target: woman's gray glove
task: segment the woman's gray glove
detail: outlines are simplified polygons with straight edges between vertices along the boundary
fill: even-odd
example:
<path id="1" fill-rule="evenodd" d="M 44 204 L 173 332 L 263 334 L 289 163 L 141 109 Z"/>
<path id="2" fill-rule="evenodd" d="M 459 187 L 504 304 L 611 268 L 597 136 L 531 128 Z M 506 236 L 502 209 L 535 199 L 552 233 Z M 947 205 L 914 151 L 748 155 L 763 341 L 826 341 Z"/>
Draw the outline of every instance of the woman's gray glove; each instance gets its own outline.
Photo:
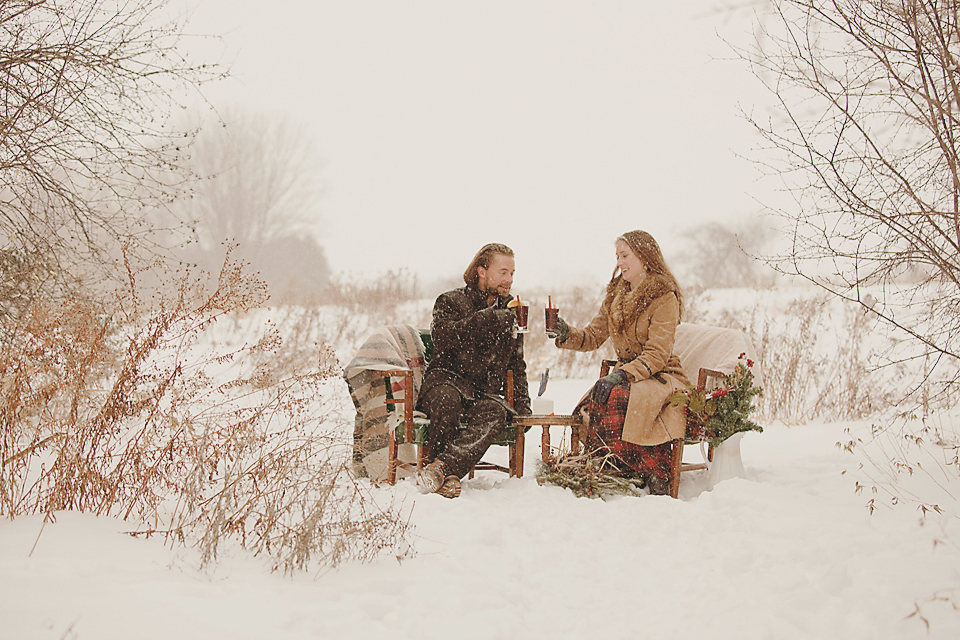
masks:
<path id="1" fill-rule="evenodd" d="M 569 338 L 570 332 L 569 326 L 562 318 L 558 316 L 557 321 L 557 325 L 554 330 L 546 332 L 547 337 L 553 339 L 559 339 L 560 343 L 564 342 Z"/>
<path id="2" fill-rule="evenodd" d="M 606 404 L 613 388 L 619 384 L 630 379 L 622 370 L 618 370 L 602 378 L 597 381 L 591 391 L 591 399 L 598 404 Z"/>

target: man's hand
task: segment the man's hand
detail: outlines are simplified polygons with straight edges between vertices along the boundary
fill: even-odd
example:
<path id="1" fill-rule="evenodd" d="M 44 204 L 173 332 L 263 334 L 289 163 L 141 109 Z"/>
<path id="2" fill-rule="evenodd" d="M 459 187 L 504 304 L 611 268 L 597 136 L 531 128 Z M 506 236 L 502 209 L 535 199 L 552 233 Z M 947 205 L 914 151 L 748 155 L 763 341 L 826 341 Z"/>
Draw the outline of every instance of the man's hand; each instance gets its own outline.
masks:
<path id="1" fill-rule="evenodd" d="M 551 331 L 547 331 L 547 337 L 553 339 L 559 339 L 560 343 L 564 342 L 569 338 L 570 332 L 569 326 L 562 318 L 558 316 L 557 321 L 557 325 L 555 329 Z"/>
<path id="2" fill-rule="evenodd" d="M 619 370 L 606 376 L 597 381 L 591 391 L 591 399 L 595 402 L 602 405 L 607 403 L 611 392 L 614 387 L 623 382 L 628 380 L 627 376 L 623 371 Z"/>
<path id="3" fill-rule="evenodd" d="M 479 312 L 480 315 L 488 318 L 485 322 L 497 327 L 499 331 L 510 333 L 515 339 L 518 334 L 517 330 L 518 328 L 515 310 L 512 308 L 506 308 L 500 309 L 493 307 L 487 307 Z"/>
<path id="4" fill-rule="evenodd" d="M 480 316 L 486 318 L 485 322 L 489 323 L 492 322 L 507 328 L 512 324 L 516 322 L 516 314 L 513 308 L 504 308 L 488 307 L 477 312 Z"/>

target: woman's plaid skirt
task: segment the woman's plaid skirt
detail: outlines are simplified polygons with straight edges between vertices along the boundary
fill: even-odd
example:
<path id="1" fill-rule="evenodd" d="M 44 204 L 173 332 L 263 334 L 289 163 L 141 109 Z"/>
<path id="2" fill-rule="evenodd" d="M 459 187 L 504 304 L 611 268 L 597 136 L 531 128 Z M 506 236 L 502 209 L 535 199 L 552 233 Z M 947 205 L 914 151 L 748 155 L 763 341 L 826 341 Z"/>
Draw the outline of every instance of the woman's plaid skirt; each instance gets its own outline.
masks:
<path id="1" fill-rule="evenodd" d="M 600 405 L 588 398 L 582 405 L 590 415 L 590 426 L 587 434 L 586 445 L 588 451 L 594 451 L 601 454 L 613 453 L 631 470 L 644 479 L 651 492 L 662 493 L 664 488 L 669 487 L 672 446 L 671 442 L 653 446 L 642 446 L 621 440 L 630 394 L 630 382 L 624 381 L 613 388 L 606 404 Z"/>

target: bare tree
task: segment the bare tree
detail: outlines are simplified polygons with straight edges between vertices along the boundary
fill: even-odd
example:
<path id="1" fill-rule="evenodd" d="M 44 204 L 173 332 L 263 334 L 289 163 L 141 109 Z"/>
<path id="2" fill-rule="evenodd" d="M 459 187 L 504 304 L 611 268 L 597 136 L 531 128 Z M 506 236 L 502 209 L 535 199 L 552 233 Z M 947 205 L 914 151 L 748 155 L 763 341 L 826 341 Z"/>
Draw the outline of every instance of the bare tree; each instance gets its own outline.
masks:
<path id="1" fill-rule="evenodd" d="M 807 279 L 838 296 L 870 306 L 879 316 L 907 334 L 933 363 L 960 357 L 960 58 L 960 0 L 771 0 L 755 48 L 746 52 L 757 74 L 778 98 L 782 120 L 753 121 L 774 152 L 770 166 L 794 194 L 794 205 L 782 212 L 792 223 L 792 249 L 778 258 L 780 269 Z M 944 388 L 955 387 L 959 381 L 955 371 Z"/>
<path id="2" fill-rule="evenodd" d="M 40 262 L 44 273 L 56 282 L 98 270 L 117 246 L 143 236 L 149 230 L 143 218 L 148 210 L 170 200 L 179 185 L 177 161 L 180 149 L 189 142 L 189 135 L 170 127 L 167 121 L 178 98 L 187 97 L 185 92 L 218 73 L 216 67 L 196 65 L 184 57 L 179 46 L 185 21 L 167 13 L 166 0 L 127 2 L 104 0 L 0 0 L 0 250 L 16 256 L 4 263 Z M 5 279 L 10 272 L 5 266 L 1 275 Z"/>
<path id="3" fill-rule="evenodd" d="M 318 157 L 310 138 L 303 128 L 284 117 L 233 109 L 201 127 L 191 151 L 191 168 L 199 178 L 190 199 L 183 203 L 185 214 L 196 230 L 199 251 L 188 252 L 188 256 L 206 264 L 221 261 L 221 243 L 228 241 L 238 244 L 237 254 L 259 269 L 275 293 L 300 288 L 316 293 L 325 286 L 329 273 L 324 252 L 311 233 L 319 215 L 320 186 Z"/>
<path id="4" fill-rule="evenodd" d="M 210 122 L 200 130 L 191 153 L 193 170 L 201 179 L 189 204 L 190 217 L 195 221 L 200 242 L 204 248 L 212 248 L 228 237 L 249 250 L 282 237 L 305 232 L 317 218 L 320 187 L 316 154 L 306 133 L 287 118 L 237 110 L 227 110 L 221 122 Z"/>
<path id="5" fill-rule="evenodd" d="M 755 257 L 766 249 L 773 232 L 756 219 L 750 219 L 736 223 L 721 224 L 714 222 L 696 226 L 683 232 L 682 236 L 687 241 L 684 250 L 675 260 L 684 274 L 682 280 L 686 286 L 709 288 L 768 287 L 773 284 L 773 273 L 764 263 Z"/>

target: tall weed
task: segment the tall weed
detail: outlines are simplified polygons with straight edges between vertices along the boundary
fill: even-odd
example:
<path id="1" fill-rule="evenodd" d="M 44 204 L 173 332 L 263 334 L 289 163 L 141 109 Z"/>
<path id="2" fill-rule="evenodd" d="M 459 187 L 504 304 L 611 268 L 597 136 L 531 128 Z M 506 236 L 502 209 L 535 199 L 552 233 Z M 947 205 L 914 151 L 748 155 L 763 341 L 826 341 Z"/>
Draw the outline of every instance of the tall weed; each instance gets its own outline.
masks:
<path id="1" fill-rule="evenodd" d="M 5 317 L 0 354 L 0 426 L 4 438 L 0 513 L 9 517 L 70 509 L 131 519 L 142 532 L 163 532 L 175 539 L 200 544 L 205 562 L 215 561 L 220 544 L 230 539 L 270 557 L 275 568 L 302 569 L 313 563 L 334 564 L 350 557 L 365 559 L 386 551 L 400 557 L 411 551 L 406 542 L 406 524 L 393 509 L 380 509 L 346 472 L 347 445 L 335 432 L 339 409 L 330 405 L 330 384 L 339 383 L 339 368 L 330 348 L 313 341 L 302 319 L 290 326 L 289 340 L 272 324 L 256 331 L 256 338 L 207 350 L 201 339 L 212 326 L 250 313 L 267 300 L 266 288 L 228 256 L 218 276 L 175 273 L 166 287 L 144 297 L 138 278 L 158 267 L 138 271 L 127 261 L 118 266 L 127 276 L 125 285 L 108 300 L 38 301 L 20 318 Z"/>
<path id="2" fill-rule="evenodd" d="M 705 292 L 694 298 L 688 318 L 690 322 L 740 329 L 747 333 L 760 353 L 764 392 L 759 401 L 759 414 L 765 418 L 796 422 L 814 419 L 845 420 L 867 417 L 902 398 L 908 373 L 903 364 L 891 362 L 887 356 L 896 341 L 874 317 L 859 308 L 805 289 L 782 289 L 765 291 Z"/>

